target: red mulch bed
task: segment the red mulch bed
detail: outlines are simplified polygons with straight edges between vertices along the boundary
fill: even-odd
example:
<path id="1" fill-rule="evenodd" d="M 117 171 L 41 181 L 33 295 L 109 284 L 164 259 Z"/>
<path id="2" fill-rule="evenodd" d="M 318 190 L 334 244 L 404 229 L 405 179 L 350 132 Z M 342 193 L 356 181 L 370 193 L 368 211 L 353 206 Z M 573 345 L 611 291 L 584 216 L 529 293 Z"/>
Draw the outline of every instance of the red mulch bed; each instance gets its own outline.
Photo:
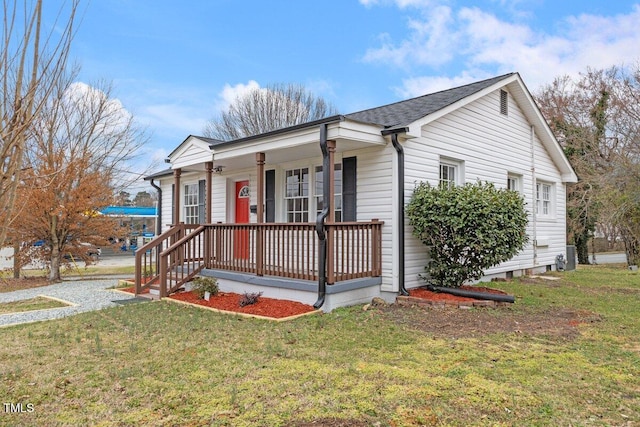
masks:
<path id="1" fill-rule="evenodd" d="M 199 298 L 194 292 L 182 292 L 173 294 L 169 298 L 177 300 L 220 310 L 274 318 L 278 319 L 308 313 L 316 310 L 312 306 L 294 301 L 260 297 L 257 303 L 241 307 L 240 302 L 242 295 L 234 293 L 221 292 L 217 295 L 210 297 L 209 301 Z"/>
<path id="2" fill-rule="evenodd" d="M 235 293 L 221 292 L 215 296 L 211 296 L 209 301 L 199 298 L 194 292 L 179 292 L 169 296 L 169 298 L 184 302 L 224 311 L 261 316 L 279 319 L 311 312 L 315 311 L 313 306 L 294 301 L 260 297 L 257 303 L 240 307 L 240 300 L 243 296 Z M 134 293 L 134 287 L 119 289 L 122 291 Z"/>
<path id="3" fill-rule="evenodd" d="M 315 310 L 312 306 L 293 301 L 261 297 L 257 303 L 241 307 L 239 303 L 242 295 L 234 293 L 227 293 L 221 292 L 215 296 L 211 296 L 209 301 L 199 298 L 192 292 L 179 292 L 169 296 L 169 298 L 185 302 L 225 311 L 268 317 L 278 319 L 308 313 Z M 434 301 L 477 301 L 477 299 L 430 291 L 424 288 L 409 289 L 409 296 Z M 505 292 L 487 287 L 467 286 L 462 286 L 458 289 L 480 292 L 499 294 L 505 294 Z M 122 291 L 134 293 L 135 287 L 119 289 Z"/>
<path id="4" fill-rule="evenodd" d="M 409 289 L 409 295 L 413 297 L 425 299 L 432 301 L 477 301 L 476 298 L 465 297 L 453 295 L 446 293 L 435 292 L 422 288 Z M 467 286 L 462 286 L 457 289 L 468 291 L 501 294 L 506 294 L 505 292 L 487 287 Z"/>

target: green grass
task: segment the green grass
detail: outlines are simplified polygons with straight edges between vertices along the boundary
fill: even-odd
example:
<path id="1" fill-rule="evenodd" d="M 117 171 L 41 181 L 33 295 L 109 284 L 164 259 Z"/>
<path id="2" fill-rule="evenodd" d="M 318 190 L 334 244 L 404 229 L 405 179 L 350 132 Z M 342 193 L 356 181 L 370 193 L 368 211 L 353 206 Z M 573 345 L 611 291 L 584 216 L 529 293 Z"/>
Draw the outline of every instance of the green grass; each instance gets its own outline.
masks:
<path id="1" fill-rule="evenodd" d="M 358 306 L 282 323 L 235 317 L 164 302 L 134 304 L 48 322 L 0 329 L 0 392 L 3 402 L 33 404 L 34 412 L 18 414 L 0 413 L 0 425 L 97 425 L 284 426 L 321 418 L 336 418 L 383 426 L 458 425 L 507 426 L 585 426 L 638 425 L 640 421 L 640 275 L 626 270 L 595 267 L 560 274 L 561 281 L 529 283 L 525 280 L 492 284 L 517 295 L 517 303 L 506 309 L 489 311 L 497 316 L 543 312 L 551 307 L 565 307 L 599 315 L 599 321 L 580 325 L 577 339 L 550 334 L 490 333 L 476 338 L 445 338 L 392 322 L 377 310 L 364 311 Z M 451 310 L 452 322 L 460 311 Z"/>
<path id="2" fill-rule="evenodd" d="M 69 305 L 63 302 L 45 297 L 40 296 L 34 298 L 12 302 L 4 303 L 0 303 L 0 314 L 4 314 L 21 312 L 47 309 L 65 307 Z"/>

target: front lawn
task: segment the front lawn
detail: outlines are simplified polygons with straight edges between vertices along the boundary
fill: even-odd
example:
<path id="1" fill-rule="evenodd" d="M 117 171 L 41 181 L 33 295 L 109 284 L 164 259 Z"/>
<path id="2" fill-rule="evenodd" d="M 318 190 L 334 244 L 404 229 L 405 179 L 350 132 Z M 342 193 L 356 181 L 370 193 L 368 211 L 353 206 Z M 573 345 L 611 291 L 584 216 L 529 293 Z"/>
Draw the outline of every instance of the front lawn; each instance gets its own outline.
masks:
<path id="1" fill-rule="evenodd" d="M 5 314 L 48 309 L 66 307 L 70 305 L 67 303 L 46 297 L 39 296 L 34 298 L 12 302 L 4 303 L 0 303 L 0 315 Z"/>
<path id="2" fill-rule="evenodd" d="M 619 426 L 640 424 L 640 321 L 640 274 L 620 268 L 590 267 L 558 275 L 559 281 L 524 279 L 490 285 L 516 295 L 517 303 L 500 309 L 426 309 L 398 306 L 365 310 L 358 306 L 283 323 L 230 316 L 164 302 L 134 304 L 48 322 L 0 329 L 0 394 L 5 405 L 0 410 L 0 425 L 64 425 L 317 426 L 530 425 Z"/>

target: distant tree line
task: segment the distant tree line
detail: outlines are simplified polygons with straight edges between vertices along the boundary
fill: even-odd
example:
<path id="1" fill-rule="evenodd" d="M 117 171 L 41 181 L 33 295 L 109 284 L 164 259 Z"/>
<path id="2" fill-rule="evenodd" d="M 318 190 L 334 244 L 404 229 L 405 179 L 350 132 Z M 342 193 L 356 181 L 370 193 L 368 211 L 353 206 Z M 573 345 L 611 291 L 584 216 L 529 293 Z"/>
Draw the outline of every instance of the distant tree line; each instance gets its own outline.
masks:
<path id="1" fill-rule="evenodd" d="M 568 241 L 576 245 L 579 263 L 589 263 L 589 242 L 593 239 L 596 228 L 607 231 L 607 239 L 620 239 L 624 244 L 628 263 L 637 265 L 640 261 L 640 64 L 628 67 L 621 66 L 604 69 L 588 69 L 576 78 L 561 76 L 542 88 L 535 97 L 542 111 L 578 176 L 578 183 L 569 185 L 567 197 L 567 221 Z"/>

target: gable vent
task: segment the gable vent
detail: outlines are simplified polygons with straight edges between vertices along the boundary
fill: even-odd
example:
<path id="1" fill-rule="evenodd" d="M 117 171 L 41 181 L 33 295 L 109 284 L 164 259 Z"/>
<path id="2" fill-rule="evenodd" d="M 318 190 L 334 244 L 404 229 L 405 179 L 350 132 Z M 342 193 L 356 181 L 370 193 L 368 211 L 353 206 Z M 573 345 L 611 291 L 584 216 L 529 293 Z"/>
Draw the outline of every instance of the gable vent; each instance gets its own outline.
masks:
<path id="1" fill-rule="evenodd" d="M 508 92 L 504 90 L 500 90 L 500 113 L 505 116 L 508 115 Z"/>

